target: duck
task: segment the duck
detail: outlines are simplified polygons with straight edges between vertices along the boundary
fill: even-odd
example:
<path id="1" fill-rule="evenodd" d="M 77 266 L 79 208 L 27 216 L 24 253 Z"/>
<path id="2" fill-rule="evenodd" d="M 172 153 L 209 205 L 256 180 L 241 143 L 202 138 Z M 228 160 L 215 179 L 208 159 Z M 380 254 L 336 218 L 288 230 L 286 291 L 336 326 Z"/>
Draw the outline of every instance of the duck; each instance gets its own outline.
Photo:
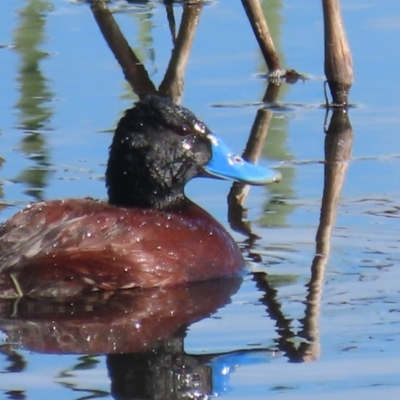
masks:
<path id="1" fill-rule="evenodd" d="M 29 205 L 0 226 L 0 298 L 21 297 L 68 297 L 96 291 L 111 291 L 173 286 L 233 276 L 244 268 L 244 259 L 238 245 L 221 223 L 185 196 L 184 187 L 194 177 L 209 177 L 232 180 L 254 185 L 263 185 L 280 180 L 279 171 L 249 163 L 233 153 L 194 113 L 162 96 L 150 94 L 141 98 L 126 112 L 117 125 L 109 150 L 109 157 L 105 175 L 108 201 L 89 198 L 40 201 Z"/>

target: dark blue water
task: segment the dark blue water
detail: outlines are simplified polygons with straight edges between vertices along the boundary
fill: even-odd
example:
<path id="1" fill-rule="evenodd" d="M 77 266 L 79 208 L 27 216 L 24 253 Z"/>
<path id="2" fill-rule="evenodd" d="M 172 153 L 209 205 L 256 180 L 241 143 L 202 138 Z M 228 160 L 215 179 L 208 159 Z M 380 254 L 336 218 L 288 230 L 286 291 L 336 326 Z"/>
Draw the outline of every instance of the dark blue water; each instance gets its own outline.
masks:
<path id="1" fill-rule="evenodd" d="M 345 24 L 353 56 L 355 79 L 350 95 L 349 119 L 352 129 L 340 140 L 348 146 L 347 158 L 327 169 L 337 178 L 338 198 L 332 203 L 334 214 L 319 239 L 325 256 L 316 257 L 316 234 L 319 226 L 324 185 L 325 131 L 332 115 L 324 115 L 323 26 L 320 2 L 263 1 L 263 5 L 283 66 L 304 73 L 309 79 L 292 85 L 282 83 L 277 100 L 265 115 L 271 119 L 260 163 L 275 166 L 283 173 L 282 183 L 262 188 L 251 188 L 245 203 L 254 233 L 261 237 L 250 247 L 241 234 L 231 231 L 242 247 L 248 261 L 248 273 L 241 284 L 213 291 L 221 296 L 186 320 L 187 330 L 176 332 L 155 353 L 151 366 L 136 357 L 103 356 L 104 351 L 94 346 L 96 334 L 108 325 L 108 353 L 124 340 L 133 347 L 138 336 L 123 336 L 141 329 L 136 313 L 129 321 L 115 318 L 88 326 L 87 330 L 61 335 L 63 326 L 47 321 L 46 331 L 37 319 L 15 318 L 26 306 L 19 304 L 13 317 L 0 320 L 3 331 L 0 359 L 0 398 L 58 399 L 111 398 L 113 374 L 122 375 L 119 366 L 147 368 L 153 380 L 152 398 L 165 398 L 169 389 L 154 387 L 161 382 L 181 382 L 181 386 L 169 398 L 182 398 L 185 385 L 198 388 L 191 396 L 221 396 L 227 399 L 262 399 L 275 396 L 283 399 L 398 398 L 400 365 L 399 250 L 399 197 L 400 149 L 398 135 L 400 126 L 397 72 L 400 66 L 397 48 L 400 35 L 400 2 L 348 0 L 342 2 Z M 42 199 L 91 196 L 105 199 L 103 174 L 113 130 L 122 114 L 136 98 L 104 40 L 86 2 L 58 0 L 23 0 L 3 3 L 0 19 L 0 161 L 0 222 L 30 202 Z M 185 72 L 183 104 L 203 118 L 210 127 L 240 153 L 244 147 L 266 90 L 265 65 L 240 2 L 222 0 L 206 3 L 202 10 Z M 156 1 L 131 3 L 116 1 L 109 4 L 122 31 L 157 86 L 162 81 L 171 53 L 172 43 L 164 4 Z M 220 220 L 228 229 L 226 196 L 231 183 L 199 179 L 188 186 L 187 194 Z M 154 294 L 153 311 L 162 323 L 164 296 Z M 47 354 L 51 344 L 54 352 L 71 352 L 72 341 L 84 353 L 92 349 L 93 354 Z M 187 309 L 203 302 L 192 292 L 187 294 Z M 313 264 L 322 274 L 313 277 L 314 291 L 308 287 Z M 178 25 L 183 6 L 174 4 L 175 19 Z M 146 298 L 134 301 L 148 311 Z M 82 328 L 83 320 L 74 320 L 71 325 Z M 183 307 L 179 302 L 170 306 L 177 312 Z M 156 369 L 162 378 L 154 378 Z"/>

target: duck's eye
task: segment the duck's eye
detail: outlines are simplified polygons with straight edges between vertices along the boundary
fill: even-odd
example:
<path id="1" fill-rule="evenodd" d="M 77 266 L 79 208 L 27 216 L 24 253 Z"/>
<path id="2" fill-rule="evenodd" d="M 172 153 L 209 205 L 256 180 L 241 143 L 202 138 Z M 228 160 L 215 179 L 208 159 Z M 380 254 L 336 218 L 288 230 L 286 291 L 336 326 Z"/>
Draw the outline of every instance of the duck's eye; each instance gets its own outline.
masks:
<path id="1" fill-rule="evenodd" d="M 185 125 L 181 125 L 178 130 L 178 133 L 183 136 L 187 135 L 187 134 L 191 133 L 191 128 L 189 126 L 184 124 Z"/>

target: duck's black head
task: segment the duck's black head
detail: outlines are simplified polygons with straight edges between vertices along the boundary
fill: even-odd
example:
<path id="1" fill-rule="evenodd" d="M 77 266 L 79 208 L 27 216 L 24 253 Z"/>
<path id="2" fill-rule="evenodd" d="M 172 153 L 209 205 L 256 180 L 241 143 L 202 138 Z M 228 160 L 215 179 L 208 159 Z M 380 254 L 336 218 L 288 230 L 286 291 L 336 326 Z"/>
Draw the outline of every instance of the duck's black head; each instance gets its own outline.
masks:
<path id="1" fill-rule="evenodd" d="M 110 149 L 110 154 L 106 174 L 106 181 L 110 204 L 127 207 L 148 207 L 162 209 L 179 203 L 184 200 L 184 186 L 192 178 L 206 173 L 218 177 L 239 180 L 254 184 L 264 184 L 278 179 L 276 173 L 247 163 L 230 153 L 224 144 L 192 113 L 183 107 L 174 104 L 166 98 L 150 94 L 135 104 L 134 108 L 128 110 L 118 124 Z M 237 168 L 232 173 L 231 168 Z"/>
<path id="2" fill-rule="evenodd" d="M 127 111 L 118 124 L 110 149 L 110 155 L 106 175 L 106 181 L 110 203 L 119 206 L 151 207 L 162 208 L 183 198 L 183 190 L 186 183 L 192 178 L 200 174 L 211 157 L 211 146 L 207 136 L 211 131 L 188 110 L 174 104 L 165 98 L 153 95 L 148 95 L 133 108 Z"/>

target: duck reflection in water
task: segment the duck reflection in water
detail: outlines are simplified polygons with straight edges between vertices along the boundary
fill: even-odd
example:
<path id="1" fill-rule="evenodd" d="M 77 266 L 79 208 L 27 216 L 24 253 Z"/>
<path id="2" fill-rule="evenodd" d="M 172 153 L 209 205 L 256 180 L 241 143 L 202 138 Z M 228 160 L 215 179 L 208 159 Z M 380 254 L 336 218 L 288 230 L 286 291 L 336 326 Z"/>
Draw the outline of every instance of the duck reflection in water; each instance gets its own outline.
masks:
<path id="1" fill-rule="evenodd" d="M 156 95 L 147 95 L 125 114 L 118 124 L 111 146 L 106 174 L 109 202 L 87 199 L 57 200 L 35 203 L 8 220 L 0 229 L 0 297 L 42 296 L 53 297 L 73 296 L 83 292 L 171 286 L 235 275 L 245 263 L 238 246 L 223 226 L 206 212 L 184 196 L 184 186 L 191 179 L 200 175 L 239 181 L 255 185 L 262 185 L 280 180 L 279 172 L 248 163 L 234 154 L 190 111 Z"/>
<path id="2" fill-rule="evenodd" d="M 229 375 L 239 365 L 266 362 L 271 358 L 271 351 L 255 350 L 216 354 L 188 354 L 184 349 L 184 339 L 191 324 L 211 315 L 229 303 L 241 284 L 241 278 L 234 277 L 229 279 L 215 280 L 174 287 L 131 290 L 112 292 L 95 292 L 66 301 L 50 298 L 40 298 L 4 299 L 0 301 L 0 329 L 6 333 L 11 346 L 37 353 L 58 354 L 85 354 L 86 365 L 96 366 L 96 360 L 99 355 L 106 355 L 108 375 L 111 381 L 111 393 L 115 399 L 181 399 L 188 398 L 207 399 L 212 395 L 225 393 L 229 386 Z M 68 370 L 59 383 L 66 387 L 81 392 L 96 392 L 90 383 L 77 386 L 75 378 L 81 369 L 82 357 L 78 365 Z M 29 360 L 3 345 L 0 349 L 8 358 L 14 373 L 23 373 Z M 25 387 L 18 382 L 19 389 Z"/>

